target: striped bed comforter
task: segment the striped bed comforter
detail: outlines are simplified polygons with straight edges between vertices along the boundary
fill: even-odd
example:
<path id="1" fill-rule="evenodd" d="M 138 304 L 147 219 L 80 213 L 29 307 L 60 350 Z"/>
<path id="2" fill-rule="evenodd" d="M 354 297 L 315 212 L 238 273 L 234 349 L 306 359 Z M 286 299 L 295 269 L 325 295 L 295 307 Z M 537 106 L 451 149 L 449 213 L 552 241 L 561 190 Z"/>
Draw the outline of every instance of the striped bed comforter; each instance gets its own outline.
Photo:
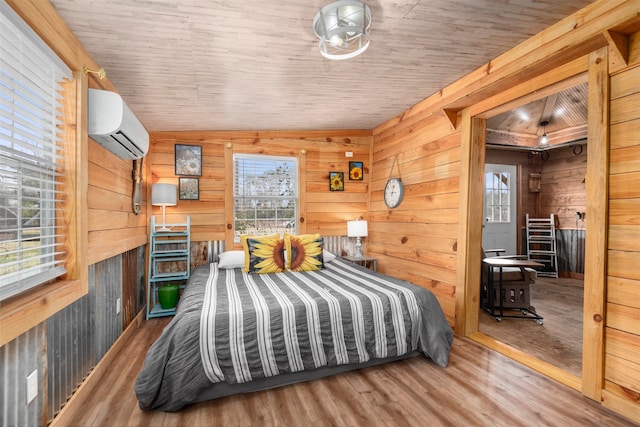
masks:
<path id="1" fill-rule="evenodd" d="M 142 409 L 176 410 L 195 400 L 202 390 L 221 382 L 239 385 L 263 378 L 326 367 L 358 364 L 420 351 L 442 367 L 447 365 L 453 334 L 434 295 L 424 288 L 359 267 L 337 258 L 319 272 L 264 274 L 247 274 L 237 269 L 219 269 L 215 263 L 195 270 L 181 298 L 177 314 L 148 352 L 143 368 L 136 381 L 135 389 Z"/>
<path id="2" fill-rule="evenodd" d="M 400 356 L 419 349 L 420 328 L 428 329 L 429 317 L 436 317 L 435 323 L 445 331 L 450 330 L 434 298 L 430 310 L 435 311 L 436 316 L 423 310 L 429 297 L 418 298 L 423 289 L 396 282 L 348 263 L 331 262 L 321 271 L 304 273 L 288 272 L 273 274 L 246 274 L 237 269 L 229 270 L 218 269 L 215 263 L 210 270 L 200 324 L 200 349 L 206 376 L 213 382 L 245 383 L 255 379 L 322 367 L 366 362 L 372 359 Z M 435 353 L 433 359 L 442 365 L 446 365 L 446 357 L 432 348 L 428 353 Z"/>

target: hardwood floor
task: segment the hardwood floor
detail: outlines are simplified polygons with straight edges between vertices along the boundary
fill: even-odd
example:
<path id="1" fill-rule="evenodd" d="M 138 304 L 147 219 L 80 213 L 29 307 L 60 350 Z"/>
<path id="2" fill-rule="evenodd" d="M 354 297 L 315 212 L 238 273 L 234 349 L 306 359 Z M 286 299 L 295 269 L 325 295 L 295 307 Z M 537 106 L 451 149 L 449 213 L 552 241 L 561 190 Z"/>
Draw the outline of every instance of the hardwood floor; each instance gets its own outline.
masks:
<path id="1" fill-rule="evenodd" d="M 482 333 L 551 364 L 572 374 L 580 377 L 582 364 L 583 282 L 579 279 L 538 277 L 535 284 L 530 287 L 530 301 L 536 312 L 544 318 L 544 326 L 538 326 L 534 320 L 505 318 L 498 322 L 486 312 L 480 311 L 479 329 Z"/>
<path id="2" fill-rule="evenodd" d="M 635 425 L 577 392 L 466 338 L 455 337 L 449 365 L 442 369 L 426 358 L 420 357 L 322 379 L 266 391 L 234 396 L 192 405 L 176 413 L 167 413 L 158 411 L 144 412 L 138 409 L 133 386 L 147 349 L 168 322 L 168 318 L 149 320 L 131 334 L 102 380 L 93 382 L 94 386 L 83 388 L 54 421 L 55 426 L 301 426 L 401 426 L 418 425 L 441 426 L 565 426 L 630 426 Z"/>

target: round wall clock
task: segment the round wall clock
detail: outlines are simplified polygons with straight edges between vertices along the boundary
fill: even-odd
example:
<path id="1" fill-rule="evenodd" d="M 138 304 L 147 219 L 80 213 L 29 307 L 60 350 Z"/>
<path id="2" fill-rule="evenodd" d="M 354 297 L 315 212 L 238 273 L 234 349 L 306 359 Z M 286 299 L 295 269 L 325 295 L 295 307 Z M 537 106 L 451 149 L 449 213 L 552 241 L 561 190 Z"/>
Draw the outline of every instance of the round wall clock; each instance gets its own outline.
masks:
<path id="1" fill-rule="evenodd" d="M 401 203 L 403 196 L 404 191 L 402 182 L 400 178 L 389 178 L 385 186 L 384 195 L 384 200 L 386 205 L 390 208 L 395 208 Z"/>

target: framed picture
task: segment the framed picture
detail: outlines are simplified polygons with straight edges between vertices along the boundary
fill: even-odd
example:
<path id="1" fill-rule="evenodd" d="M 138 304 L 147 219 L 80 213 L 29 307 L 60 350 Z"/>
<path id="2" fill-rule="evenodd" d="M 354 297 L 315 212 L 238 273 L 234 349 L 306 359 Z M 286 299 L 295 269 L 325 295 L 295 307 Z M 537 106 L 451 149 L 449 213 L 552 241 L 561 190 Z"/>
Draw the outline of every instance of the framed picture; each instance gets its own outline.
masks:
<path id="1" fill-rule="evenodd" d="M 342 172 L 330 172 L 329 174 L 329 178 L 330 190 L 333 191 L 344 191 L 344 173 Z"/>
<path id="2" fill-rule="evenodd" d="M 179 178 L 179 200 L 199 200 L 199 178 Z"/>
<path id="3" fill-rule="evenodd" d="M 202 146 L 175 144 L 175 175 L 202 176 Z"/>
<path id="4" fill-rule="evenodd" d="M 352 180 L 363 180 L 363 162 L 359 162 L 351 161 L 349 163 L 349 179 Z"/>

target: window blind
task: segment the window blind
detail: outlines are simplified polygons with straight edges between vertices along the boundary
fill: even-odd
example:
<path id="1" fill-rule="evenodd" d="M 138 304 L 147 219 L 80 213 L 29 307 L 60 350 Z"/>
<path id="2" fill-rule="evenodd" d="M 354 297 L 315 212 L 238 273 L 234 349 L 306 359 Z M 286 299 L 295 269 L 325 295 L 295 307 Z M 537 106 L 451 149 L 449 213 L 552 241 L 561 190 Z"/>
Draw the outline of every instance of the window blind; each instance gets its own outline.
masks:
<path id="1" fill-rule="evenodd" d="M 59 209 L 63 193 L 59 180 L 63 165 L 59 131 L 62 91 L 61 82 L 72 77 L 71 71 L 37 35 L 5 2 L 0 0 L 0 301 L 65 274 L 62 242 L 65 230 Z"/>
<path id="2" fill-rule="evenodd" d="M 234 154 L 234 211 L 235 225 L 234 232 L 237 242 L 240 235 L 247 234 L 295 233 L 297 229 L 298 167 L 296 158 L 259 155 Z"/>

